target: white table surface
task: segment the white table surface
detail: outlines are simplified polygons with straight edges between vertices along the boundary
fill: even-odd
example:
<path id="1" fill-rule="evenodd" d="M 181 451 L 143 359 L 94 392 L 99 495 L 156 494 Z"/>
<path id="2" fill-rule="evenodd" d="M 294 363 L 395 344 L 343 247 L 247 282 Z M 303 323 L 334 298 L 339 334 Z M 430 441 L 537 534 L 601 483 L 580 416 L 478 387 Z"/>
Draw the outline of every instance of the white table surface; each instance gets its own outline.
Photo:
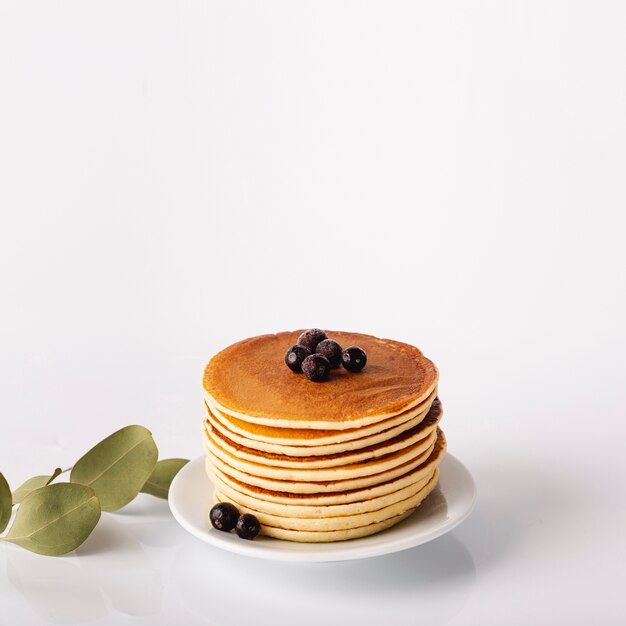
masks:
<path id="1" fill-rule="evenodd" d="M 10 545 L 0 545 L 0 624 L 210 624 L 216 626 L 296 624 L 615 625 L 626 623 L 626 434 L 624 406 L 625 325 L 626 81 L 625 4 L 602 2 L 449 3 L 382 2 L 24 2 L 0 0 L 0 467 L 13 488 L 31 475 L 70 465 L 94 443 L 123 425 L 140 422 L 151 429 L 164 457 L 200 455 L 201 371 L 213 352 L 244 336 L 312 325 L 361 331 L 415 343 L 439 365 L 448 449 L 472 470 L 480 496 L 474 515 L 452 533 L 417 549 L 359 562 L 293 565 L 258 561 L 221 552 L 194 539 L 175 524 L 165 502 L 142 496 L 120 513 L 106 514 L 84 546 L 64 558 L 42 558 Z"/>

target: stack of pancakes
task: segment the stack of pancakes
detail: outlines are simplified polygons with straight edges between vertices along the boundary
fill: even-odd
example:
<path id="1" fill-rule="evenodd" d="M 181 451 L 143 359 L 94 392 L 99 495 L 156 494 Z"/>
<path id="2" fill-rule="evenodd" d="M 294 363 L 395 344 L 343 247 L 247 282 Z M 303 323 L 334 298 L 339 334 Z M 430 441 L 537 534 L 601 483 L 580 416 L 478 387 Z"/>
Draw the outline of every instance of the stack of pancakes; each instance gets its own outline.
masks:
<path id="1" fill-rule="evenodd" d="M 367 365 L 361 373 L 351 373 L 342 368 L 333 369 L 328 380 L 317 384 L 291 371 L 284 363 L 284 354 L 303 331 L 295 331 L 251 338 L 229 346 L 210 361 L 203 376 L 206 414 L 203 429 L 207 473 L 215 488 L 215 500 L 231 502 L 242 512 L 253 513 L 260 521 L 263 534 L 282 539 L 304 542 L 327 542 L 366 536 L 392 526 L 412 513 L 437 485 L 438 466 L 445 452 L 445 437 L 437 425 L 443 412 L 437 394 L 438 373 L 434 365 L 415 346 L 355 333 L 329 332 L 329 336 L 345 347 L 358 344 L 368 355 Z"/>

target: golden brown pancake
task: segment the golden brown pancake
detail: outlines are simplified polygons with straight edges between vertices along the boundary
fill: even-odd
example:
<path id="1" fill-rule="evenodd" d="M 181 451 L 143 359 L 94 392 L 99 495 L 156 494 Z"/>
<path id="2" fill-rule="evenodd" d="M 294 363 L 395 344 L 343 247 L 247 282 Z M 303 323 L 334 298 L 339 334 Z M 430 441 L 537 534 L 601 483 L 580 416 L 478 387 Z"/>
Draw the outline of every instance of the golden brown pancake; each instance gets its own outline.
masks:
<path id="1" fill-rule="evenodd" d="M 357 345 L 366 351 L 368 361 L 364 370 L 356 374 L 341 368 L 332 369 L 328 382 L 314 383 L 291 371 L 284 362 L 285 353 L 297 340 L 302 330 L 254 337 L 231 345 L 212 358 L 204 371 L 203 384 L 206 393 L 218 409 L 241 420 L 277 427 L 344 429 L 378 422 L 404 411 L 426 399 L 435 388 L 438 377 L 437 368 L 416 347 L 396 341 L 355 333 L 329 331 L 328 335 L 345 347 Z"/>
<path id="2" fill-rule="evenodd" d="M 438 370 L 417 348 L 403 343 L 362 334 L 329 331 L 327 335 L 345 347 L 357 345 L 365 350 L 369 359 L 364 370 L 354 374 L 342 368 L 332 369 L 328 380 L 319 384 L 291 371 L 284 362 L 285 352 L 296 342 L 302 330 L 250 338 L 232 345 L 215 356 L 205 368 L 203 380 L 206 416 L 202 426 L 206 471 L 213 484 L 215 501 L 231 501 L 240 511 L 255 514 L 261 523 L 262 533 L 280 539 L 309 542 L 336 541 L 369 535 L 394 525 L 409 515 L 436 486 L 446 445 L 444 434 L 438 426 L 443 411 L 437 395 Z"/>

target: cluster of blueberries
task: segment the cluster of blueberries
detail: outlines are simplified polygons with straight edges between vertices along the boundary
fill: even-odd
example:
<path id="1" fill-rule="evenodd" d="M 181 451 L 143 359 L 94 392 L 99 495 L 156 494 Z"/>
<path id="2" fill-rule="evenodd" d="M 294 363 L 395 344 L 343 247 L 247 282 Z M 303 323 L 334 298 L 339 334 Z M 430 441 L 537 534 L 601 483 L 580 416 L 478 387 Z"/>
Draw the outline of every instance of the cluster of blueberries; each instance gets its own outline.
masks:
<path id="1" fill-rule="evenodd" d="M 238 536 L 244 539 L 253 539 L 260 533 L 260 524 L 257 518 L 251 514 L 244 514 L 240 515 L 239 510 L 231 503 L 224 502 L 215 504 L 210 511 L 210 520 L 213 527 L 224 532 L 229 532 L 235 529 Z"/>
<path id="2" fill-rule="evenodd" d="M 331 369 L 342 366 L 350 372 L 359 372 L 365 367 L 367 360 L 366 352 L 356 345 L 344 349 L 335 341 L 331 339 L 320 329 L 315 328 L 304 331 L 298 338 L 298 343 L 289 348 L 285 355 L 285 362 L 290 369 L 297 373 L 303 373 L 310 381 L 321 382 L 327 379 Z"/>

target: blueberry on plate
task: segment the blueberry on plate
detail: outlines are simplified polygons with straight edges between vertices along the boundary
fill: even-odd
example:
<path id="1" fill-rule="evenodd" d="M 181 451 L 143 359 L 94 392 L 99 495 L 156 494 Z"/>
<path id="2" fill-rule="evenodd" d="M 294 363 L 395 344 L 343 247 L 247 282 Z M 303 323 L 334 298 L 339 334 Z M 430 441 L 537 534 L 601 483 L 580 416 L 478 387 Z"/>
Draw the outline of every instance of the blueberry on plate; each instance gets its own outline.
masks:
<path id="1" fill-rule="evenodd" d="M 257 518 L 251 514 L 243 514 L 237 519 L 236 528 L 237 535 L 241 538 L 250 540 L 255 538 L 260 533 L 260 524 Z"/>
<path id="2" fill-rule="evenodd" d="M 229 532 L 235 528 L 239 517 L 239 510 L 231 503 L 223 503 L 219 502 L 213 506 L 210 511 L 210 519 L 212 526 L 218 530 Z"/>

